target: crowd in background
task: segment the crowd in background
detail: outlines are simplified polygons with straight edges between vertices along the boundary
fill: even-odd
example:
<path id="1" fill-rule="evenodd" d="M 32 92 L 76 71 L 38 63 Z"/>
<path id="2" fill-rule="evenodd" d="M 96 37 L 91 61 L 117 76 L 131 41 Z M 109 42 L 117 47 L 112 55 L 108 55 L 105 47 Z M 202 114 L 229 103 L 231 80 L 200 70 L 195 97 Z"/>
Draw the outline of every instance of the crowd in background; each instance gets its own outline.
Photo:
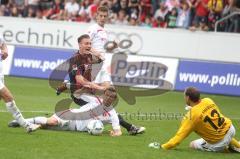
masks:
<path id="1" fill-rule="evenodd" d="M 60 20 L 82 22 L 91 22 L 95 20 L 97 7 L 101 5 L 106 5 L 110 10 L 110 14 L 109 23 L 112 24 L 122 25 L 139 26 L 153 28 L 183 28 L 193 30 L 199 30 L 210 31 L 214 30 L 215 22 L 223 17 L 236 12 L 240 12 L 240 0 L 10 0 L 0 6 L 0 16 L 24 17 L 28 17 L 42 19 Z M 224 21 L 219 23 L 218 28 L 217 26 L 218 31 L 231 32 L 240 32 L 240 15 L 235 15 Z"/>

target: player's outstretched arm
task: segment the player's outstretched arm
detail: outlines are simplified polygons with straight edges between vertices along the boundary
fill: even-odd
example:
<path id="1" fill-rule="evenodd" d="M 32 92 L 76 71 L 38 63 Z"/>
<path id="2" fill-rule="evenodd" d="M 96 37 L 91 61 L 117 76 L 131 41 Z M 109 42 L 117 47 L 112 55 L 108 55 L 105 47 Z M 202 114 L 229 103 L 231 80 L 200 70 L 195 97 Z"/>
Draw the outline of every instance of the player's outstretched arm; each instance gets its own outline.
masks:
<path id="1" fill-rule="evenodd" d="M 188 112 L 182 121 L 181 125 L 176 134 L 173 138 L 172 138 L 166 143 L 161 145 L 161 149 L 162 148 L 166 150 L 171 149 L 175 147 L 179 144 L 181 143 L 181 141 L 185 139 L 192 131 L 194 126 L 194 121 L 196 120 L 190 118 L 190 112 Z"/>
<path id="2" fill-rule="evenodd" d="M 77 75 L 76 78 L 77 84 L 79 84 L 87 88 L 90 88 L 96 90 L 104 90 L 105 88 L 101 86 L 99 86 L 99 85 L 89 81 L 86 79 L 81 75 Z"/>

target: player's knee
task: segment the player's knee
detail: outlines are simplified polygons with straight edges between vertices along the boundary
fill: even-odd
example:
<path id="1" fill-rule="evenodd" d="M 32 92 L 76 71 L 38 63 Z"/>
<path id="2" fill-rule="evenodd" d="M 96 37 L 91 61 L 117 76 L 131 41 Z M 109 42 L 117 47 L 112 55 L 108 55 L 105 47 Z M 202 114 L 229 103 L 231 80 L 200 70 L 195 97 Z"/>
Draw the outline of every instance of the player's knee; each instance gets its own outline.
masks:
<path id="1" fill-rule="evenodd" d="M 190 148 L 195 149 L 195 142 L 193 141 L 191 141 L 189 145 Z"/>
<path id="2" fill-rule="evenodd" d="M 1 91 L 1 95 L 2 99 L 6 102 L 10 102 L 13 101 L 13 97 L 10 91 L 5 87 L 4 88 L 0 90 Z"/>
<path id="3" fill-rule="evenodd" d="M 56 118 L 52 117 L 50 117 L 49 119 L 48 117 L 47 124 L 48 125 L 53 126 L 58 125 L 58 120 Z"/>

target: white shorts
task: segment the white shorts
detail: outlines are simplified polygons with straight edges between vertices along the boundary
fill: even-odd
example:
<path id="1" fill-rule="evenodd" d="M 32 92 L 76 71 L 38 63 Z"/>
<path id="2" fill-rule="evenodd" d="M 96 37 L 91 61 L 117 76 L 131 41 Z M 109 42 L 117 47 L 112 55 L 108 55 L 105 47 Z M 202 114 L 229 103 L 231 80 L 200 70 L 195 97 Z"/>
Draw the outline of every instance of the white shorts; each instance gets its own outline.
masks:
<path id="1" fill-rule="evenodd" d="M 109 73 L 108 73 L 106 69 L 101 69 L 98 73 L 94 81 L 94 83 L 95 83 L 99 84 L 104 82 L 108 82 L 113 83 L 111 81 L 111 77 Z"/>
<path id="2" fill-rule="evenodd" d="M 222 140 L 214 144 L 210 144 L 205 141 L 205 140 L 201 138 L 202 139 L 198 139 L 192 142 L 193 144 L 194 149 L 205 151 L 220 152 L 224 150 L 230 143 L 235 134 L 235 129 L 233 125 L 232 124 L 230 128 Z"/>
<path id="3" fill-rule="evenodd" d="M 74 120 L 64 120 L 58 117 L 58 115 L 54 114 L 53 117 L 58 121 L 58 125 L 54 126 L 49 126 L 46 128 L 56 130 L 71 131 L 75 131 L 76 129 L 76 121 Z"/>
<path id="4" fill-rule="evenodd" d="M 4 88 L 5 87 L 4 82 L 4 76 L 0 76 L 0 90 Z"/>
<path id="5" fill-rule="evenodd" d="M 87 130 L 87 126 L 90 121 L 94 119 L 82 120 L 64 120 L 57 116 L 59 115 L 55 114 L 52 116 L 58 121 L 58 125 L 54 126 L 50 126 L 46 128 L 54 130 L 71 131 L 75 131 L 86 132 Z"/>

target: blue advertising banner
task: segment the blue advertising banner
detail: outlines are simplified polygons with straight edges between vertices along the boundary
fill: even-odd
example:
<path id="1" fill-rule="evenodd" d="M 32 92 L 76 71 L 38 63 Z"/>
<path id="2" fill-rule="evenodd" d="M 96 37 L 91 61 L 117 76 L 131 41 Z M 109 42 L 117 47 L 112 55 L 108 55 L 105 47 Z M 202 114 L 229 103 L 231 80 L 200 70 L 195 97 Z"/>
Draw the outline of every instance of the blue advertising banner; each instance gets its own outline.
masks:
<path id="1" fill-rule="evenodd" d="M 74 52 L 75 51 L 67 50 L 48 49 L 42 48 L 32 48 L 22 47 L 16 46 L 15 49 L 11 66 L 10 75 L 27 77 L 40 78 L 48 79 L 52 71 L 53 70 L 59 65 L 71 57 Z"/>
<path id="2" fill-rule="evenodd" d="M 180 60 L 179 65 L 178 71 L 176 79 L 175 89 L 178 90 L 183 90 L 187 87 L 192 86 L 199 88 L 202 92 L 209 93 L 217 94 L 232 95 L 240 96 L 240 64 L 219 63 L 209 62 L 202 62 L 192 61 Z"/>

